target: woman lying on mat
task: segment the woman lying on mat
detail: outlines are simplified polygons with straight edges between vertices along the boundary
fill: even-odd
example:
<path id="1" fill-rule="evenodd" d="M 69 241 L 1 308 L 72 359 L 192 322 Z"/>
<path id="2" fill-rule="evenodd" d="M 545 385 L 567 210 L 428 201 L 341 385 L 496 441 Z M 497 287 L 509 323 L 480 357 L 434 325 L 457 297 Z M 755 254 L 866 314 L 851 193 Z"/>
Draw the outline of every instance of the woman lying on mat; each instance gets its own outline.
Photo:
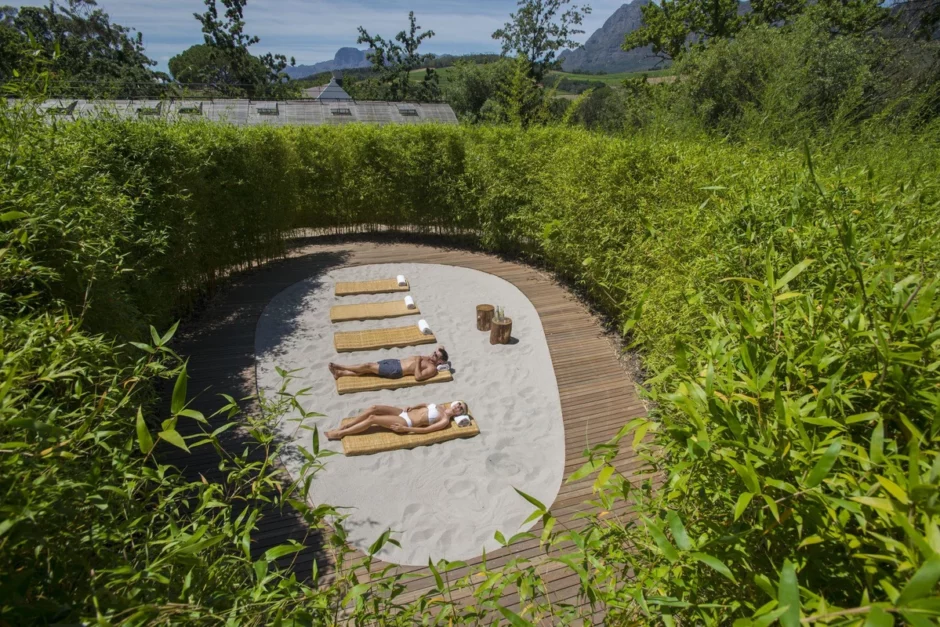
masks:
<path id="1" fill-rule="evenodd" d="M 382 427 L 401 434 L 416 434 L 429 433 L 447 428 L 454 417 L 468 415 L 468 405 L 462 401 L 456 401 L 447 408 L 433 404 L 422 404 L 403 409 L 390 406 L 375 405 L 368 408 L 347 427 L 324 432 L 328 439 L 337 440 L 349 435 L 361 433 L 372 427 Z"/>

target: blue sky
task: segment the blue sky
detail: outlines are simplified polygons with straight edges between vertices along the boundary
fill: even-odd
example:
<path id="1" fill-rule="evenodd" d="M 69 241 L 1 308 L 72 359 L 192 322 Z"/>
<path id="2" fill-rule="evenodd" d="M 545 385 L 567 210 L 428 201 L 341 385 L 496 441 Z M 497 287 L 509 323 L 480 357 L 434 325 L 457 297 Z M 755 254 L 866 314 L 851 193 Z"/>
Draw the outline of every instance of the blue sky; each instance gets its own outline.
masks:
<path id="1" fill-rule="evenodd" d="M 499 52 L 498 44 L 489 36 L 506 21 L 516 5 L 515 0 L 476 0 L 470 1 L 444 0 L 249 0 L 245 13 L 246 31 L 262 39 L 252 50 L 257 53 L 276 52 L 296 57 L 298 64 L 308 64 L 332 58 L 339 46 L 356 46 L 357 28 L 360 24 L 373 34 L 391 37 L 406 26 L 408 10 L 414 10 L 421 26 L 435 31 L 436 36 L 421 46 L 428 52 L 463 54 L 473 52 Z M 191 14 L 205 10 L 202 0 L 98 0 L 98 5 L 108 13 L 114 22 L 135 28 L 143 33 L 148 55 L 159 63 L 159 68 L 165 69 L 168 59 L 193 44 L 202 42 L 200 26 Z M 582 42 L 610 16 L 625 0 L 596 0 L 591 3 L 594 12 L 586 21 Z M 42 5 L 46 0 L 5 1 L 15 5 Z"/>

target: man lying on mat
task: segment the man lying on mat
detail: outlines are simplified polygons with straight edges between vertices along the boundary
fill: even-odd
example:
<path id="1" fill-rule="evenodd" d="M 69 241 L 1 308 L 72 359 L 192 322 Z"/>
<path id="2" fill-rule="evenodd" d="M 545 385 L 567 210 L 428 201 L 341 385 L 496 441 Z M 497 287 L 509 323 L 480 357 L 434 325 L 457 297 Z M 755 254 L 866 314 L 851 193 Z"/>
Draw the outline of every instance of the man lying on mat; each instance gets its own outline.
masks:
<path id="1" fill-rule="evenodd" d="M 410 433 L 414 434 L 429 433 L 447 428 L 452 418 L 468 415 L 468 405 L 463 401 L 456 401 L 445 409 L 435 404 L 423 404 L 405 408 L 378 405 L 369 407 L 347 427 L 324 432 L 329 440 L 338 440 L 347 436 L 361 433 L 372 427 L 380 427 L 404 434 Z"/>
<path id="2" fill-rule="evenodd" d="M 438 365 L 448 363 L 448 355 L 444 347 L 440 346 L 431 356 L 414 356 L 403 359 L 390 359 L 356 365 L 346 366 L 330 363 L 328 367 L 335 379 L 345 376 L 377 376 L 390 379 L 396 379 L 406 375 L 413 375 L 417 381 L 424 381 L 432 378 L 438 373 Z"/>

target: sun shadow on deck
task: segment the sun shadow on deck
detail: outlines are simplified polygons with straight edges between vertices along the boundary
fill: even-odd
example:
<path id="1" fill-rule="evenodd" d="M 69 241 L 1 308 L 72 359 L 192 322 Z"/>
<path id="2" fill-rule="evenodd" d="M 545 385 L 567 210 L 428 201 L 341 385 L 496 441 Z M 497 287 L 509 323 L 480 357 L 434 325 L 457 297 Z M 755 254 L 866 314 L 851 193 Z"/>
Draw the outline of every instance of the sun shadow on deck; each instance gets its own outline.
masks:
<path id="1" fill-rule="evenodd" d="M 173 349 L 188 360 L 190 407 L 209 416 L 226 403 L 219 395 L 225 393 L 240 400 L 255 395 L 255 326 L 264 309 L 274 296 L 299 281 L 313 280 L 332 269 L 345 265 L 348 255 L 341 252 L 319 252 L 272 263 L 262 268 L 235 275 L 231 284 L 212 299 L 204 310 L 182 325 Z M 332 565 L 325 549 L 326 540 L 319 531 L 310 529 L 297 512 L 266 507 L 252 538 L 252 557 L 257 558 L 269 548 L 294 540 L 306 546 L 299 554 L 285 557 L 277 562 L 282 566 L 291 566 L 299 578 L 310 579 L 314 559 L 321 575 L 331 572 Z M 168 446 L 163 446 L 157 451 L 161 463 L 175 465 L 189 481 L 225 482 L 225 477 L 219 470 L 219 455 L 210 445 L 197 448 L 190 454 Z M 249 460 L 263 460 L 265 453 L 249 435 L 240 429 L 230 429 L 219 436 L 224 450 L 237 451 L 249 450 Z M 183 419 L 176 429 L 185 436 L 201 432 L 195 421 Z M 243 413 L 260 412 L 259 404 L 253 399 L 241 403 Z M 211 431 L 228 422 L 224 417 L 212 418 L 207 429 Z M 294 320 L 300 312 L 283 312 L 284 320 Z M 166 405 L 173 386 L 168 384 L 162 394 Z"/>

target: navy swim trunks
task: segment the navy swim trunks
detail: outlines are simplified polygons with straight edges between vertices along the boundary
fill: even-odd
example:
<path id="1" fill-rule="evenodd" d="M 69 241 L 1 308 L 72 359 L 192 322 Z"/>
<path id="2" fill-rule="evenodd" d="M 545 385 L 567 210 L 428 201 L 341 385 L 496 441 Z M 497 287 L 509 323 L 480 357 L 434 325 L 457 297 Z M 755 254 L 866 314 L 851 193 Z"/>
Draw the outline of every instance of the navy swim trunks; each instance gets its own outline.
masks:
<path id="1" fill-rule="evenodd" d="M 394 379 L 401 378 L 403 375 L 401 361 L 397 359 L 385 359 L 377 362 L 378 366 L 378 376 L 385 378 Z"/>

